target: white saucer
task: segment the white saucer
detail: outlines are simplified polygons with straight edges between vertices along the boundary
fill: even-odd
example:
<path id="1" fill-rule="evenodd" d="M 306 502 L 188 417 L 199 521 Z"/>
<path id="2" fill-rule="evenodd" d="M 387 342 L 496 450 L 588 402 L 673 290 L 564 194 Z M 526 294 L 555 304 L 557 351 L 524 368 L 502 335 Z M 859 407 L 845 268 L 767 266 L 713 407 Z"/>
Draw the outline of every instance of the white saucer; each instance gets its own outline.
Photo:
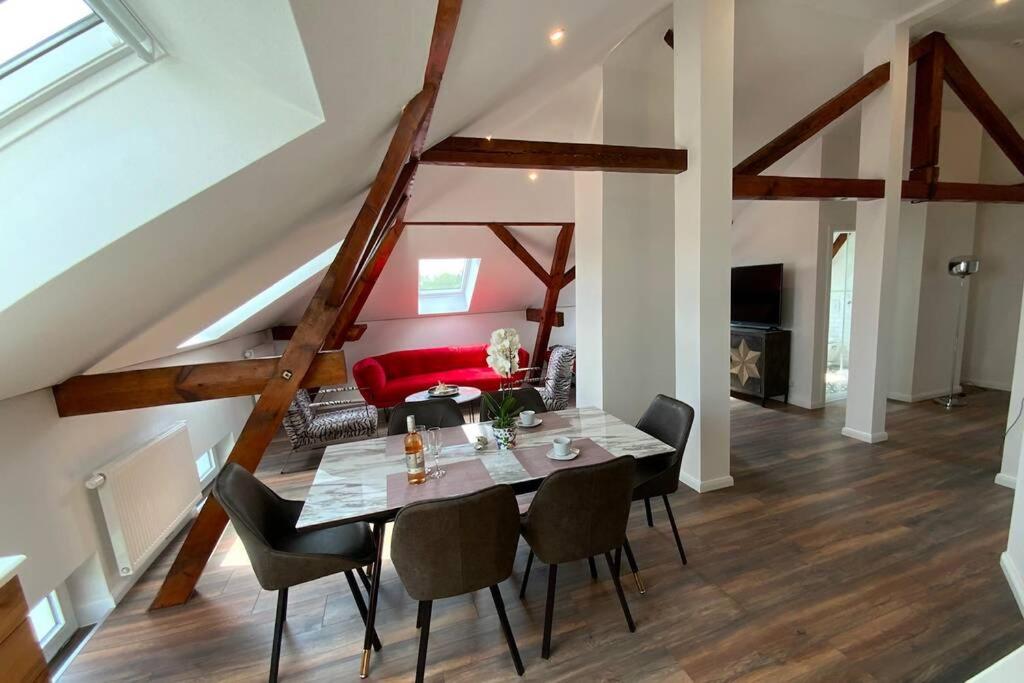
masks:
<path id="1" fill-rule="evenodd" d="M 565 461 L 574 459 L 580 454 L 580 449 L 576 447 L 570 447 L 570 451 L 569 455 L 565 456 L 558 456 L 554 454 L 554 450 L 552 448 L 546 453 L 546 457 L 553 460 Z"/>
<path id="2" fill-rule="evenodd" d="M 518 423 L 518 427 L 526 429 L 532 429 L 540 425 L 544 421 L 540 418 L 535 418 L 533 424 L 527 425 L 523 424 L 520 420 Z"/>

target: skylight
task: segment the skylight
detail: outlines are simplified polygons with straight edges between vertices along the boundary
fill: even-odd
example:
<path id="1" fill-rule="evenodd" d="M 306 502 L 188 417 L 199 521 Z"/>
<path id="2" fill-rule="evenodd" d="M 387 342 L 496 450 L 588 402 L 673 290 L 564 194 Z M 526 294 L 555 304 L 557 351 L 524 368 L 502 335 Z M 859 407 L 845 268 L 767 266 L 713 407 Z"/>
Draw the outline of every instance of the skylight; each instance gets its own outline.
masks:
<path id="1" fill-rule="evenodd" d="M 48 100 L 122 57 L 134 53 L 144 62 L 152 62 L 156 56 L 156 46 L 150 35 L 121 0 L 90 0 L 88 4 L 82 0 L 0 0 L 0 124 L 32 107 Z"/>
<path id="2" fill-rule="evenodd" d="M 418 275 L 418 314 L 429 314 L 465 312 L 469 310 L 480 263 L 480 258 L 452 258 L 447 259 L 420 259 Z"/>
<path id="3" fill-rule="evenodd" d="M 332 262 L 340 246 L 339 242 L 258 294 L 221 318 L 197 334 L 178 345 L 179 349 L 215 341 L 219 339 L 323 270 Z"/>

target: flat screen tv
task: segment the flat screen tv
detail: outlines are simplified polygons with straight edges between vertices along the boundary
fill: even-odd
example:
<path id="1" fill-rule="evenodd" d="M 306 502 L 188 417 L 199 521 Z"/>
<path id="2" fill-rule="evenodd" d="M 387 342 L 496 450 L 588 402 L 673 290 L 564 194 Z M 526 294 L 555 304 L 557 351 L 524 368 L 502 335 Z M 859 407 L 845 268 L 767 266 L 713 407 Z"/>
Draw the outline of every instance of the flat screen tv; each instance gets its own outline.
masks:
<path id="1" fill-rule="evenodd" d="M 731 320 L 733 324 L 769 327 L 779 327 L 782 323 L 783 264 L 762 265 L 737 267 L 732 268 L 731 285 Z"/>

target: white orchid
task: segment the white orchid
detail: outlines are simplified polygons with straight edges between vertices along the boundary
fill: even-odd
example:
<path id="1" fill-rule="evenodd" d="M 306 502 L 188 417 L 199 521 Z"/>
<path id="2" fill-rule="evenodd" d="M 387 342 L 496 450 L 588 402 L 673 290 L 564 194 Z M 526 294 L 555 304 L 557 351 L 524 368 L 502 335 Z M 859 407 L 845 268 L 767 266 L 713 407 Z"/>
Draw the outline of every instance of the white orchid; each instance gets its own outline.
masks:
<path id="1" fill-rule="evenodd" d="M 514 375 L 519 370 L 518 353 L 521 345 L 518 333 L 514 328 L 501 328 L 492 332 L 490 344 L 487 348 L 487 365 L 501 377 L 508 378 Z"/>

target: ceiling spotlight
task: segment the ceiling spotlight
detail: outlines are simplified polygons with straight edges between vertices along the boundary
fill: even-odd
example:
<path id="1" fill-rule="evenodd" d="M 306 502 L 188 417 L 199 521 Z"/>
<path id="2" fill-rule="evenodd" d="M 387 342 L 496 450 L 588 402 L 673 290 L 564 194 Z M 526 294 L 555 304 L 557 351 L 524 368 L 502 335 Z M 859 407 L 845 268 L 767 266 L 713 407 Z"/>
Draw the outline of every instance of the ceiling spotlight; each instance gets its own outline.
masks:
<path id="1" fill-rule="evenodd" d="M 557 28 L 549 34 L 549 40 L 552 45 L 558 45 L 564 40 L 566 33 L 565 28 Z"/>
<path id="2" fill-rule="evenodd" d="M 1010 0 L 994 0 L 995 5 L 999 6 L 1003 5 L 1008 4 Z"/>
<path id="3" fill-rule="evenodd" d="M 488 141 L 490 141 L 492 140 L 492 136 L 490 135 L 488 135 L 484 138 Z"/>
<path id="4" fill-rule="evenodd" d="M 530 171 L 527 176 L 530 181 L 532 182 L 536 182 L 539 178 L 539 174 L 535 171 Z"/>

